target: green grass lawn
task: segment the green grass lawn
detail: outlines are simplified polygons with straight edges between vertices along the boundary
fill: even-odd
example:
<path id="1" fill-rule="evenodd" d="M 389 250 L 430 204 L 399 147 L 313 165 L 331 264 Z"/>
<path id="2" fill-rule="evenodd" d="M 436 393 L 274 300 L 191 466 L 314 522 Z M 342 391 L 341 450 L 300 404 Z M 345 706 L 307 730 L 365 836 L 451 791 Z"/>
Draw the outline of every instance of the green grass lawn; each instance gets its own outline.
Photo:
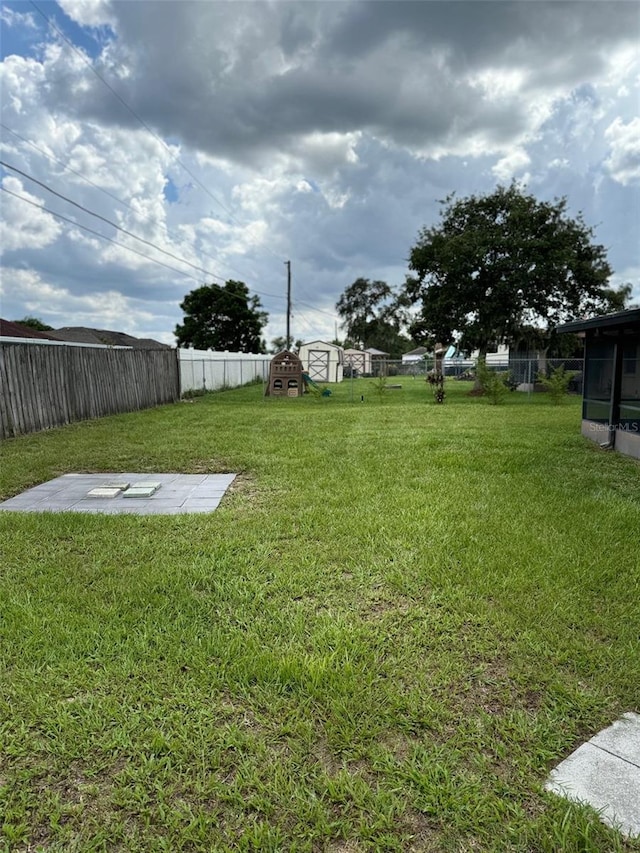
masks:
<path id="1" fill-rule="evenodd" d="M 255 385 L 137 414 L 106 418 L 5 442 L 0 473 L 0 498 L 67 472 L 237 472 L 241 474 L 215 514 L 154 517 L 0 513 L 0 849 L 15 851 L 445 851 L 640 851 L 601 824 L 595 813 L 543 792 L 548 770 L 586 739 L 640 702 L 640 467 L 637 462 L 600 449 L 580 437 L 578 400 L 554 407 L 543 396 L 510 395 L 500 407 L 466 396 L 469 385 L 450 381 L 444 406 L 436 406 L 424 381 L 402 378 L 403 388 L 378 397 L 370 381 L 345 382 L 328 398 L 264 399 Z"/>

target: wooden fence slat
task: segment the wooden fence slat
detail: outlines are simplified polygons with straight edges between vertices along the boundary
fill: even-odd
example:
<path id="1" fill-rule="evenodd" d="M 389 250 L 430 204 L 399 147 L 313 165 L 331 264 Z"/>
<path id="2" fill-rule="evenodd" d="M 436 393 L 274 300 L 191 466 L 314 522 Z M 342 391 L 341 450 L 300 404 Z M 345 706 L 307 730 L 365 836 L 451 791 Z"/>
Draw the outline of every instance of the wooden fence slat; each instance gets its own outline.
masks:
<path id="1" fill-rule="evenodd" d="M 0 438 L 6 438 L 72 422 L 111 414 L 131 411 L 177 401 L 180 396 L 180 377 L 177 351 L 173 350 L 124 350 L 18 343 L 0 341 Z"/>

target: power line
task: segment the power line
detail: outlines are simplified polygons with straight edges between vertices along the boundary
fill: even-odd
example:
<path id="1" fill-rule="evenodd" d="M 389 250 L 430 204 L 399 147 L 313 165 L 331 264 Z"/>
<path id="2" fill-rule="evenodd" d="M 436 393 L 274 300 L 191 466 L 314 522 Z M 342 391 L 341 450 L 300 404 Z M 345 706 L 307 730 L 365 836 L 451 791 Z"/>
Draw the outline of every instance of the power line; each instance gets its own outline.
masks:
<path id="1" fill-rule="evenodd" d="M 178 274 L 189 278 L 201 284 L 199 279 L 187 272 L 183 271 L 150 257 L 139 251 L 123 244 L 94 230 L 50 209 L 12 191 L 0 184 L 0 190 L 5 192 L 14 197 L 73 226 L 89 233 L 99 238 L 146 259 L 151 262 Z M 246 304 L 246 299 L 240 295 L 228 291 L 224 291 L 230 296 Z"/>
<path id="2" fill-rule="evenodd" d="M 93 181 L 52 155 L 37 146 L 36 144 L 22 136 L 3 123 L 0 123 L 0 127 L 9 132 L 18 139 L 27 144 L 44 156 L 61 166 L 65 169 L 83 180 L 95 188 L 104 193 L 117 202 L 127 208 L 133 211 L 134 209 L 131 205 L 114 194 L 95 183 Z"/>
<path id="3" fill-rule="evenodd" d="M 200 283 L 200 279 L 187 272 L 175 268 L 121 243 L 105 235 L 79 223 L 74 220 L 67 217 L 33 201 L 11 190 L 0 184 L 0 189 L 8 194 L 29 204 L 34 207 L 78 228 L 94 235 L 117 246 L 142 257 L 149 261 L 179 274 L 190 278 Z"/>
<path id="4" fill-rule="evenodd" d="M 68 171 L 125 207 L 138 215 L 140 214 L 132 205 L 100 186 L 84 175 L 42 149 L 30 140 L 27 139 L 16 132 L 0 121 L 0 126 L 18 139 L 27 144 L 42 155 L 61 166 L 66 171 Z M 199 253 L 237 273 L 244 279 L 246 275 L 236 267 L 226 262 L 220 262 L 219 259 L 200 248 Z M 145 221 L 156 224 L 160 224 L 158 220 L 145 217 Z M 167 228 L 167 233 L 169 237 L 173 237 L 172 233 Z"/>
<path id="5" fill-rule="evenodd" d="M 36 184 L 57 197 L 79 209 L 85 213 L 102 221 L 119 231 L 167 256 L 211 277 L 225 281 L 224 277 L 214 273 L 166 250 L 151 241 L 141 237 L 126 229 L 109 219 L 91 210 L 50 187 L 46 184 L 18 168 L 0 160 L 0 165 L 15 172 L 30 181 Z M 269 298 L 284 299 L 284 297 L 255 290 L 255 293 Z"/>
<path id="6" fill-rule="evenodd" d="M 0 190 L 22 201 L 71 225 L 143 258 L 153 263 L 178 274 L 189 278 L 201 284 L 201 280 L 189 273 L 171 266 L 149 256 L 129 246 L 127 246 L 105 235 L 79 223 L 74 220 L 67 217 L 12 191 L 0 184 Z M 246 304 L 246 299 L 238 294 L 228 292 L 228 295 L 237 299 Z M 215 285 L 217 288 L 221 285 Z"/>
<path id="7" fill-rule="evenodd" d="M 335 322 L 336 317 L 336 313 L 332 314 L 308 303 L 303 301 L 298 300 L 294 305 L 302 305 L 318 313 L 324 314 L 329 317 Z"/>
<path id="8" fill-rule="evenodd" d="M 167 150 L 173 160 L 180 165 L 202 190 L 214 200 L 229 216 L 239 227 L 245 228 L 236 218 L 230 209 L 198 179 L 196 175 L 175 155 L 165 141 L 154 132 L 151 128 L 94 67 L 84 54 L 73 43 L 36 4 L 34 0 L 30 0 L 31 5 L 64 40 L 122 105 L 141 125 L 147 132 Z M 265 242 L 253 240 L 256 245 L 261 245 L 277 259 L 282 260 Z"/>

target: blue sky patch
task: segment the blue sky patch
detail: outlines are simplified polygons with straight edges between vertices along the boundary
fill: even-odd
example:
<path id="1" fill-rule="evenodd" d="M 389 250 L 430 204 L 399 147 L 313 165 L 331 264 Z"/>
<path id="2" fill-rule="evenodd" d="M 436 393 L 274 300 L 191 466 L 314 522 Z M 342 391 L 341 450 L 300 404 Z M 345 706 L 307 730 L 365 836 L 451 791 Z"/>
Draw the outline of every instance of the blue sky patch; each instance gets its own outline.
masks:
<path id="1" fill-rule="evenodd" d="M 47 33 L 49 25 L 45 17 L 77 47 L 83 50 L 93 60 L 101 54 L 104 44 L 113 38 L 115 34 L 107 25 L 95 28 L 80 26 L 69 18 L 57 3 L 46 0 L 38 0 L 35 6 L 22 2 L 13 2 L 9 1 L 2 4 L 2 38 L 0 42 L 0 59 L 12 55 L 35 56 Z M 53 29 L 51 32 L 58 38 Z"/>
<path id="2" fill-rule="evenodd" d="M 165 199 L 170 203 L 174 203 L 178 201 L 179 197 L 179 192 L 177 187 L 171 179 L 172 178 L 167 177 L 163 192 Z"/>

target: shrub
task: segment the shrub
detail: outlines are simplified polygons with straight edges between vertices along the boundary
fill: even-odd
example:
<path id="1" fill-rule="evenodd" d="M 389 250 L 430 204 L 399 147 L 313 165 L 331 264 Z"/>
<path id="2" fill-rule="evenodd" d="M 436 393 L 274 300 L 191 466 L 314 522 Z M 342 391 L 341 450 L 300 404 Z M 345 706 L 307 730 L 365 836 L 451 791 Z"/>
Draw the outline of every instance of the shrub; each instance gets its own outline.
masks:
<path id="1" fill-rule="evenodd" d="M 387 385 L 387 376 L 381 373 L 376 379 L 371 381 L 371 385 L 378 396 L 381 403 L 383 400 L 384 396 L 388 390 Z"/>
<path id="2" fill-rule="evenodd" d="M 565 371 L 564 364 L 552 369 L 549 377 L 542 374 L 538 374 L 538 380 L 549 394 L 553 404 L 558 405 L 562 403 L 569 391 L 569 386 L 573 378 L 577 375 L 577 371 Z"/>
<path id="3" fill-rule="evenodd" d="M 476 372 L 478 381 L 482 390 L 483 395 L 486 396 L 490 404 L 494 405 L 498 405 L 509 390 L 510 372 L 498 372 L 490 370 L 484 361 L 478 361 Z"/>
<path id="4" fill-rule="evenodd" d="M 444 383 L 444 376 L 442 372 L 434 370 L 431 370 L 427 375 L 426 380 L 433 389 L 434 397 L 436 403 L 441 404 L 443 403 L 445 398 Z"/>

